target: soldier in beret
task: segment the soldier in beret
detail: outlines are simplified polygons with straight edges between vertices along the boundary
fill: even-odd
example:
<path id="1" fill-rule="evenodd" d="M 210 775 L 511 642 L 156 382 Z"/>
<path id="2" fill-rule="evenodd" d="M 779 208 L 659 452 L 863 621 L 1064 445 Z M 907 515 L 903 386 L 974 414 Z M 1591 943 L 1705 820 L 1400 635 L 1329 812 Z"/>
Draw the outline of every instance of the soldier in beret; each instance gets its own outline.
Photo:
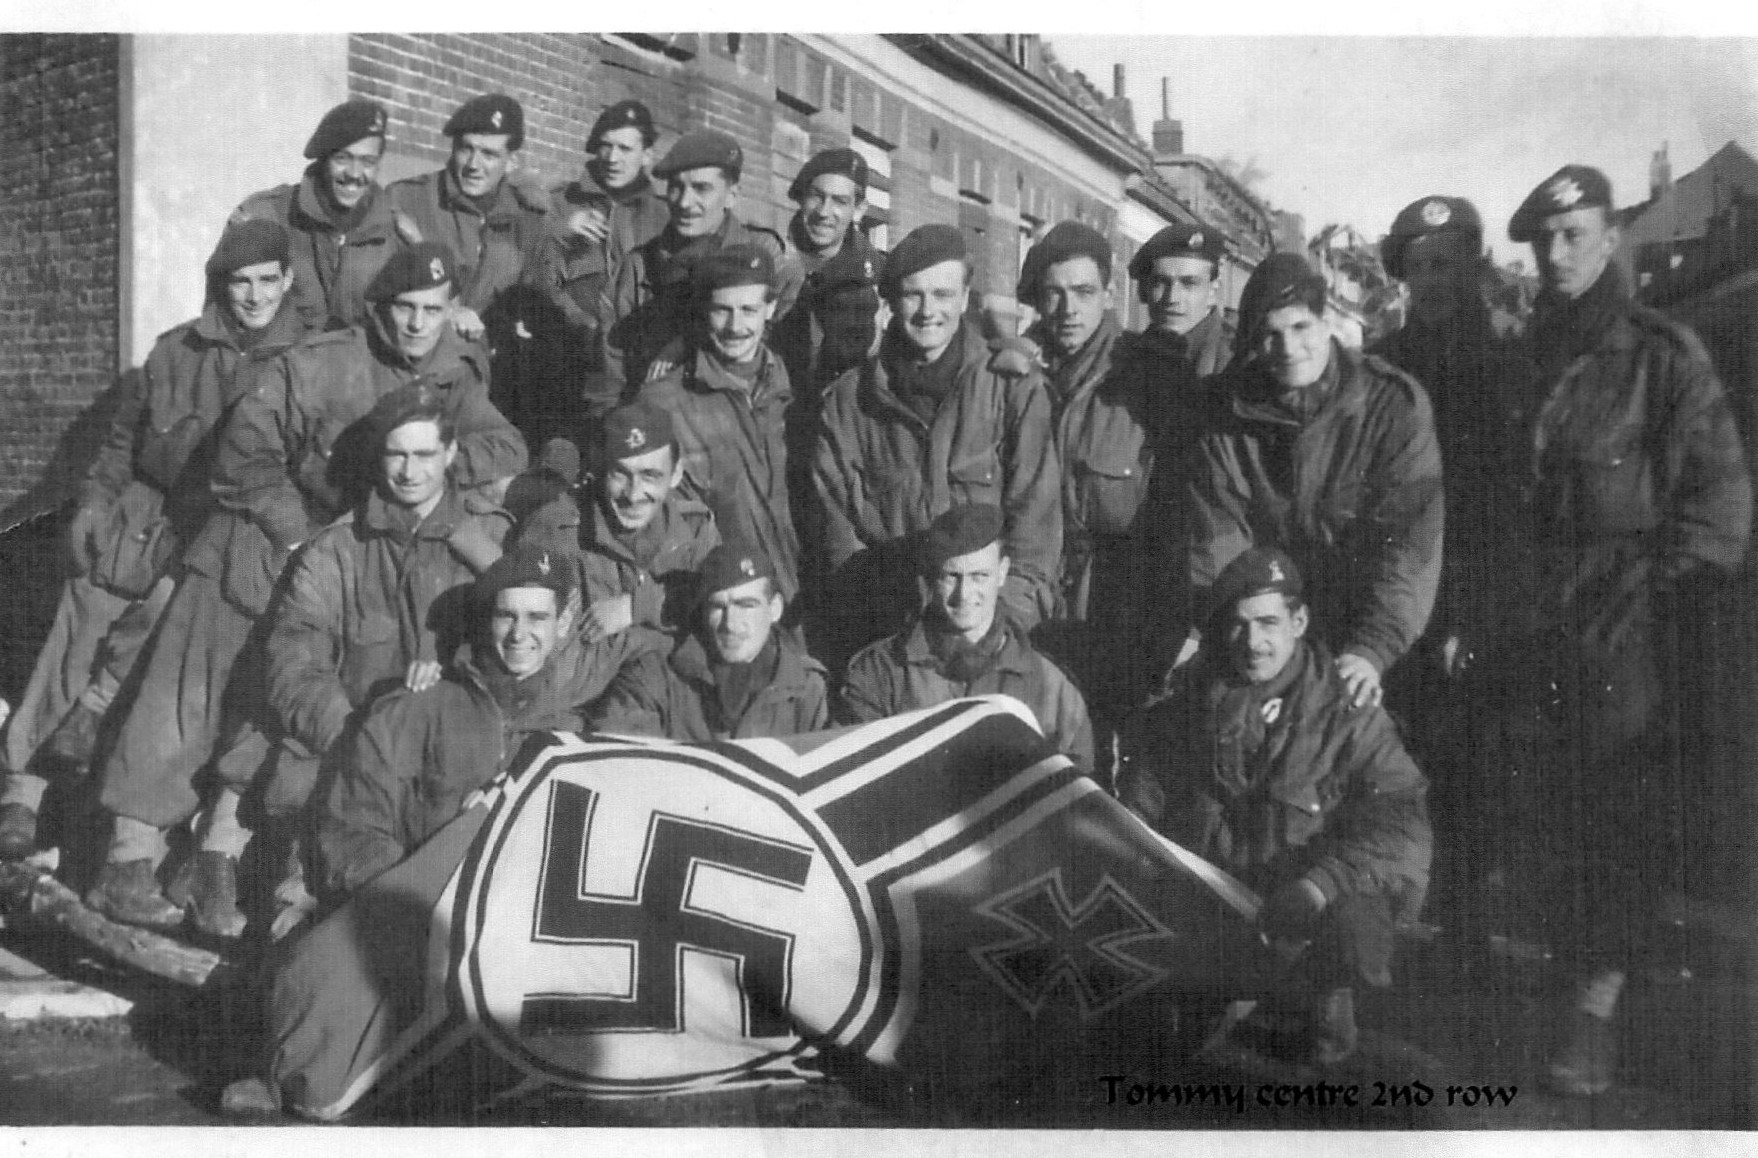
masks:
<path id="1" fill-rule="evenodd" d="M 1685 838 L 1684 802 L 1705 797 L 1682 783 L 1679 678 L 1672 673 L 1684 607 L 1705 607 L 1745 556 L 1752 514 L 1751 483 L 1734 419 L 1705 349 L 1693 331 L 1634 302 L 1615 258 L 1620 236 L 1609 182 L 1597 168 L 1568 164 L 1535 187 L 1510 220 L 1509 237 L 1532 245 L 1542 287 L 1526 337 L 1526 352 L 1538 375 L 1522 417 L 1524 502 L 1511 513 L 1522 569 L 1512 594 L 1502 600 L 1509 616 L 1479 668 L 1484 694 L 1511 735 L 1492 755 L 1514 778 L 1507 783 L 1546 823 L 1526 831 L 1547 896 L 1573 898 L 1553 916 L 1556 948 L 1582 982 L 1567 1008 L 1549 1075 L 1561 1091 L 1588 1096 L 1609 1089 L 1616 1070 L 1615 1010 L 1661 891 L 1680 885 L 1693 859 Z"/>
<path id="2" fill-rule="evenodd" d="M 34 851 L 43 797 L 51 778 L 71 781 L 84 774 L 96 748 L 100 724 L 144 651 L 171 598 L 177 561 L 214 509 L 210 480 L 215 429 L 242 395 L 251 392 L 259 365 L 296 341 L 307 328 L 289 293 L 294 283 L 287 232 L 273 221 L 249 220 L 227 226 L 206 265 L 206 300 L 200 316 L 161 335 L 140 370 L 124 377 L 110 431 L 79 490 L 78 506 L 68 529 L 73 574 L 64 587 L 53 626 L 0 748 L 0 858 L 17 859 Z"/>
<path id="3" fill-rule="evenodd" d="M 622 668 L 606 694 L 592 709 L 593 726 L 597 730 L 652 735 L 701 744 L 731 739 L 790 736 L 818 730 L 828 725 L 826 672 L 780 624 L 786 610 L 774 569 L 763 552 L 730 542 L 717 547 L 705 561 L 698 579 L 694 629 L 667 654 L 651 651 Z"/>
<path id="4" fill-rule="evenodd" d="M 765 343 L 766 328 L 778 309 L 778 272 L 769 250 L 744 244 L 724 247 L 694 261 L 691 339 L 681 363 L 640 387 L 640 400 L 670 412 L 678 436 L 686 490 L 712 508 L 723 538 L 748 544 L 768 558 L 784 601 L 792 602 L 800 593 L 800 548 L 789 495 L 788 436 L 792 390 L 786 368 Z"/>
<path id="5" fill-rule="evenodd" d="M 387 112 L 379 102 L 357 98 L 337 105 L 323 117 L 303 150 L 309 163 L 301 180 L 252 194 L 233 213 L 232 220 L 260 219 L 278 222 L 288 231 L 293 275 L 293 301 L 310 327 L 353 325 L 367 320 L 366 287 L 389 256 L 406 244 L 407 220 L 401 233 L 392 202 L 377 183 L 376 174 L 386 146 Z"/>
<path id="6" fill-rule="evenodd" d="M 816 396 L 817 388 L 868 354 L 877 306 L 876 282 L 883 255 L 876 251 L 862 230 L 869 176 L 866 160 L 851 148 L 822 150 L 807 161 L 789 188 L 789 196 L 799 207 L 788 225 L 787 241 L 801 264 L 805 279 L 796 306 L 776 322 L 773 343 L 803 396 Z"/>
<path id="7" fill-rule="evenodd" d="M 1196 378 L 1206 378 L 1224 369 L 1231 357 L 1233 339 L 1221 309 L 1218 295 L 1220 266 L 1225 253 L 1223 235 L 1200 223 L 1177 223 L 1161 229 L 1131 257 L 1128 271 L 1149 314 L 1148 340 L 1143 346 L 1158 359 L 1174 359 Z"/>
<path id="8" fill-rule="evenodd" d="M 687 627 L 696 573 L 721 538 L 713 514 L 705 504 L 680 488 L 685 469 L 670 412 L 640 400 L 609 412 L 601 425 L 600 471 L 595 475 L 588 510 L 582 513 L 571 497 L 562 496 L 531 514 L 518 528 L 516 541 L 546 546 L 576 570 L 584 604 L 580 627 L 587 643 L 596 643 L 637 627 L 675 634 Z"/>
<path id="9" fill-rule="evenodd" d="M 517 176 L 517 155 L 524 141 L 524 112 L 517 99 L 498 93 L 475 97 L 459 107 L 442 127 L 452 146 L 445 168 L 392 183 L 387 192 L 403 217 L 406 240 L 443 244 L 455 255 L 457 308 L 452 323 L 467 340 L 484 339 L 498 358 L 519 357 L 514 350 L 529 339 L 522 337 L 523 310 L 533 308 L 540 247 L 548 232 L 549 195 L 536 182 Z M 517 399 L 527 384 L 520 368 L 512 368 L 498 394 Z"/>
<path id="10" fill-rule="evenodd" d="M 374 308 L 368 325 L 314 334 L 265 363 L 232 412 L 219 438 L 213 485 L 218 507 L 184 557 L 186 575 L 154 640 L 142 688 L 103 767 L 100 801 L 117 819 L 106 872 L 87 900 L 116 919 L 175 924 L 181 914 L 154 883 L 152 867 L 164 854 L 164 832 L 198 810 L 195 776 L 212 758 L 221 784 L 248 784 L 269 753 L 264 739 L 241 723 L 264 716 L 262 654 L 255 650 L 233 679 L 252 626 L 264 613 L 291 552 L 366 496 L 375 454 L 367 416 L 381 397 L 418 380 L 436 393 L 457 437 L 450 473 L 460 488 L 496 497 L 527 462 L 524 441 L 487 399 L 487 372 L 480 349 L 460 338 L 452 325 L 456 263 L 445 247 L 425 242 L 403 249 L 386 262 L 365 293 Z M 215 823 L 234 823 L 224 810 L 214 813 Z"/>
<path id="11" fill-rule="evenodd" d="M 1030 630 L 1053 612 L 1062 545 L 1062 505 L 1052 406 L 1041 372 L 998 344 L 990 345 L 964 319 L 972 270 L 960 231 L 948 225 L 927 225 L 906 236 L 886 262 L 880 287 L 891 317 L 877 354 L 838 377 L 826 391 L 813 471 L 824 523 L 827 654 L 846 654 L 898 627 L 916 609 L 915 567 L 905 542 L 953 505 L 975 502 L 995 504 L 1005 513 L 1004 548 L 1011 561 L 1002 597 L 1005 612 L 1021 630 Z"/>
<path id="12" fill-rule="evenodd" d="M 634 251 L 634 257 L 619 270 L 613 304 L 617 320 L 608 338 L 607 354 L 629 393 L 678 366 L 687 356 L 685 350 L 694 322 L 692 303 L 695 262 L 727 246 L 753 246 L 766 252 L 775 266 L 775 316 L 785 316 L 798 296 L 802 278 L 800 267 L 776 232 L 740 220 L 733 211 L 738 202 L 744 151 L 733 137 L 715 130 L 693 130 L 680 137 L 653 172 L 665 184 L 670 216 L 666 230 Z"/>
<path id="13" fill-rule="evenodd" d="M 1328 320 L 1326 283 L 1299 253 L 1274 253 L 1253 271 L 1240 302 L 1240 355 L 1216 381 L 1212 411 L 1197 445 L 1181 518 L 1190 543 L 1186 576 L 1193 607 L 1201 607 L 1224 566 L 1249 546 L 1278 547 L 1293 557 L 1305 572 L 1312 603 L 1323 612 L 1336 664 L 1355 703 L 1378 703 L 1383 675 L 1419 638 L 1432 611 L 1440 572 L 1443 507 L 1440 458 L 1427 396 L 1415 380 L 1376 356 L 1348 350 L 1334 337 Z M 1185 612 L 1193 626 L 1177 662 L 1189 659 L 1201 638 L 1200 615 Z"/>
<path id="14" fill-rule="evenodd" d="M 1357 1049 L 1353 985 L 1388 986 L 1395 920 L 1416 918 L 1427 886 L 1433 838 L 1425 801 L 1426 781 L 1400 742 L 1396 725 L 1379 705 L 1360 706 L 1324 644 L 1307 637 L 1311 619 L 1296 562 L 1280 550 L 1251 547 L 1236 556 L 1215 580 L 1203 658 L 1178 672 L 1167 695 L 1129 721 L 1120 743 L 1119 799 L 1157 830 L 1237 876 L 1265 897 L 1259 918 L 1264 936 L 1283 956 L 1300 962 L 1272 996 L 1305 1008 L 1312 1061 L 1325 1067 L 1343 1061 Z"/>
<path id="15" fill-rule="evenodd" d="M 608 106 L 597 118 L 585 142 L 586 163 L 583 177 L 551 189 L 550 231 L 543 244 L 542 284 L 556 307 L 549 329 L 535 338 L 552 393 L 561 382 L 579 388 L 584 413 L 563 417 L 588 427 L 618 403 L 622 384 L 603 363 L 603 340 L 614 321 L 613 296 L 619 271 L 637 249 L 660 234 L 669 220 L 669 206 L 649 175 L 657 133 L 648 107 L 637 100 L 624 100 Z"/>
<path id="16" fill-rule="evenodd" d="M 335 777 L 319 805 L 316 825 L 318 897 L 326 907 L 338 904 L 362 884 L 398 862 L 460 812 L 468 795 L 506 769 L 530 734 L 542 731 L 582 731 L 585 704 L 603 693 L 621 658 L 615 649 L 589 649 L 570 637 L 565 610 L 573 593 L 571 569 L 545 548 L 529 545 L 508 552 L 482 574 L 471 593 L 472 638 L 436 683 L 421 690 L 400 689 L 374 702 L 360 727 L 343 742 Z"/>
<path id="17" fill-rule="evenodd" d="M 1054 663 L 1034 649 L 1026 632 L 1001 611 L 1001 595 L 1012 565 L 1004 547 L 1005 516 L 999 507 L 985 503 L 955 505 L 938 516 L 918 539 L 918 567 L 928 596 L 905 631 L 864 648 L 850 661 L 840 697 L 839 718 L 847 723 L 862 723 L 972 695 L 1007 694 L 1023 702 L 1034 714 L 1047 739 L 1085 771 L 1093 770 L 1093 734 L 1083 696 Z"/>

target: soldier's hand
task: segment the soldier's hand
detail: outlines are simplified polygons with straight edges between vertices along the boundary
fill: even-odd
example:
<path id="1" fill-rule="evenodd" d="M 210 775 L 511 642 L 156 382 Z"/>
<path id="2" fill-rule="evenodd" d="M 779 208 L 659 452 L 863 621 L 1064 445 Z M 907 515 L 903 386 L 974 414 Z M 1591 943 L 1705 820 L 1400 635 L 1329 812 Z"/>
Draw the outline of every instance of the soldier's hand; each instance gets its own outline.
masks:
<path id="1" fill-rule="evenodd" d="M 1263 939 L 1286 960 L 1297 956 L 1311 940 L 1314 926 L 1328 904 L 1323 892 L 1312 882 L 1302 878 L 1281 887 L 1267 897 L 1259 914 L 1259 924 Z"/>
<path id="2" fill-rule="evenodd" d="M 454 328 L 461 338 L 471 341 L 479 340 L 485 333 L 486 327 L 478 313 L 471 309 L 460 306 L 454 317 Z"/>
<path id="3" fill-rule="evenodd" d="M 608 235 L 608 218 L 601 209 L 580 209 L 573 212 L 566 220 L 566 228 L 574 235 L 592 244 L 601 243 Z"/>
<path id="4" fill-rule="evenodd" d="M 70 561 L 76 574 L 84 576 L 90 567 L 92 551 L 91 539 L 103 518 L 103 513 L 100 509 L 89 506 L 81 506 L 76 512 L 68 528 L 68 545 Z"/>
<path id="5" fill-rule="evenodd" d="M 1379 704 L 1383 697 L 1380 674 L 1371 661 L 1361 656 L 1347 652 L 1338 656 L 1335 661 L 1336 669 L 1343 680 L 1353 708 L 1359 708 Z"/>
<path id="6" fill-rule="evenodd" d="M 632 597 L 628 593 L 596 601 L 587 609 L 583 625 L 583 632 L 588 642 L 596 642 L 624 631 L 632 625 Z"/>
<path id="7" fill-rule="evenodd" d="M 441 665 L 435 660 L 416 660 L 409 665 L 405 677 L 405 687 L 412 692 L 423 692 L 439 682 L 441 674 Z"/>

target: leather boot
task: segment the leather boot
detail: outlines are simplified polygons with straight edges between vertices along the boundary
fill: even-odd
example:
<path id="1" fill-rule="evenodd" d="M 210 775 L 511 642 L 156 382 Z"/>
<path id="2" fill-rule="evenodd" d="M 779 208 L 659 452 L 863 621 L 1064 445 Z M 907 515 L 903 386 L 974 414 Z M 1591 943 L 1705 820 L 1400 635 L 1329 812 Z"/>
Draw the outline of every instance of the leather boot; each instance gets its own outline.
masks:
<path id="1" fill-rule="evenodd" d="M 1313 1022 L 1313 1061 L 1320 1067 L 1336 1066 L 1355 1054 L 1359 1043 L 1359 1034 L 1354 1015 L 1353 989 L 1348 986 L 1321 993 L 1315 1006 Z"/>
<path id="2" fill-rule="evenodd" d="M 86 894 L 86 905 L 99 913 L 121 923 L 157 929 L 172 930 L 182 924 L 185 911 L 168 901 L 160 890 L 150 858 L 123 862 L 106 862 L 97 882 Z"/>
<path id="3" fill-rule="evenodd" d="M 239 937 L 245 929 L 247 918 L 238 907 L 237 859 L 223 852 L 203 850 L 195 854 L 190 893 L 190 914 L 195 930 L 213 937 L 230 939 Z"/>
<path id="4" fill-rule="evenodd" d="M 20 803 L 8 803 L 0 806 L 0 860 L 14 861 L 23 859 L 36 851 L 37 813 L 32 809 Z"/>

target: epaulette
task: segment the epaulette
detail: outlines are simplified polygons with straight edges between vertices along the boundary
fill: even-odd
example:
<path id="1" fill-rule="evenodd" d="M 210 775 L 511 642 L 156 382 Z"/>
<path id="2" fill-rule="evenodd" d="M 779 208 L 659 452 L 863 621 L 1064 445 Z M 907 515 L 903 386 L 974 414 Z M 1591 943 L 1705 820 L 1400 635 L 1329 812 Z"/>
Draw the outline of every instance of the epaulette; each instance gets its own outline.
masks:
<path id="1" fill-rule="evenodd" d="M 228 219 L 228 225 L 237 225 L 257 217 L 259 209 L 268 211 L 277 222 L 283 218 L 298 189 L 297 183 L 289 183 L 259 191 L 246 197 L 234 210 Z"/>

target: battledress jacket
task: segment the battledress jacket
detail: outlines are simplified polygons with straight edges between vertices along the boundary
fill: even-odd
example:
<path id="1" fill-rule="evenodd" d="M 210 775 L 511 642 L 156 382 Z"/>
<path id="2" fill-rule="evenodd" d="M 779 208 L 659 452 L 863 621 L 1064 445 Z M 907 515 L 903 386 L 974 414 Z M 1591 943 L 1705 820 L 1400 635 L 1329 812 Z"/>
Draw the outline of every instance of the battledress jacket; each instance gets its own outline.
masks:
<path id="1" fill-rule="evenodd" d="M 498 299 L 519 285 L 537 283 L 541 245 L 548 231 L 549 194 L 519 177 L 504 177 L 489 208 L 484 212 L 460 190 L 448 167 L 395 182 L 386 190 L 396 210 L 413 222 L 415 240 L 443 243 L 450 247 L 459 264 L 458 296 L 461 304 L 486 318 Z"/>
<path id="2" fill-rule="evenodd" d="M 310 167 L 300 181 L 271 188 L 249 196 L 233 213 L 232 220 L 271 220 L 287 229 L 294 282 L 289 294 L 311 328 L 355 325 L 366 321 L 371 308 L 365 299 L 366 288 L 388 259 L 407 244 L 399 230 L 389 194 L 375 183 L 365 196 L 366 205 L 358 223 L 345 233 L 338 232 L 324 205 L 318 183 L 322 178 L 320 162 Z"/>
<path id="3" fill-rule="evenodd" d="M 827 674 L 824 667 L 784 636 L 778 636 L 776 676 L 755 693 L 736 720 L 723 717 L 705 646 L 694 632 L 684 637 L 669 654 L 652 650 L 625 666 L 590 714 L 598 730 L 665 737 L 682 741 L 706 743 L 730 739 L 791 736 L 823 729 L 829 725 Z"/>

